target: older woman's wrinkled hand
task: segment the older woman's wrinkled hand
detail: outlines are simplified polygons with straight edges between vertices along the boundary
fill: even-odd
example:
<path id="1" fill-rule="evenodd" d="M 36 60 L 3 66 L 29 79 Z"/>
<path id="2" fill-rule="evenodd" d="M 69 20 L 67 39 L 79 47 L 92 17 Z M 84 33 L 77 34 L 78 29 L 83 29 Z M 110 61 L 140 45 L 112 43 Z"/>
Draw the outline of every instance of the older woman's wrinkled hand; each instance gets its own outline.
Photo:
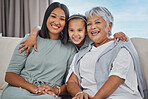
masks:
<path id="1" fill-rule="evenodd" d="M 93 99 L 93 97 L 84 92 L 77 94 L 76 96 L 71 99 Z"/>
<path id="2" fill-rule="evenodd" d="M 112 36 L 114 36 L 114 41 L 116 41 L 116 39 L 119 39 L 123 41 L 128 41 L 128 40 L 126 36 L 123 32 L 119 32 L 117 33 L 116 33 Z"/>

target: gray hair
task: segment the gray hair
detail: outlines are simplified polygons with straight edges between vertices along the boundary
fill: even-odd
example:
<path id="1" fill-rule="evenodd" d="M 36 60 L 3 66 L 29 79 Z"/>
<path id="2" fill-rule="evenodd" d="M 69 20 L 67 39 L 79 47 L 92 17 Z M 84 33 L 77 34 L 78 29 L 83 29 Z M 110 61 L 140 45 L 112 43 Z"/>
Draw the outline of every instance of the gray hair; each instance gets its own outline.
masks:
<path id="1" fill-rule="evenodd" d="M 111 13 L 107 8 L 103 7 L 95 7 L 90 10 L 85 12 L 85 14 L 86 18 L 90 17 L 94 14 L 97 16 L 102 17 L 107 23 L 108 26 L 111 21 L 113 24 L 113 17 Z M 111 34 L 111 30 L 109 33 L 109 37 Z"/>

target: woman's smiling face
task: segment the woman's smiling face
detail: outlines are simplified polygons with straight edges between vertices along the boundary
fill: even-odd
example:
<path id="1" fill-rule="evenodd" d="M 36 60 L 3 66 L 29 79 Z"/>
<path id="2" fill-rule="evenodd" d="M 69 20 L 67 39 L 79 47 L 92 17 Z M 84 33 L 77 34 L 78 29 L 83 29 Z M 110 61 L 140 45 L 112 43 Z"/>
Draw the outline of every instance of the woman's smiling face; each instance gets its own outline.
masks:
<path id="1" fill-rule="evenodd" d="M 87 31 L 88 35 L 92 41 L 96 44 L 100 44 L 104 39 L 108 38 L 109 31 L 111 30 L 112 23 L 111 23 L 108 25 L 106 21 L 101 17 L 97 16 L 94 14 L 91 15 L 93 16 L 88 17 L 87 22 Z"/>
<path id="2" fill-rule="evenodd" d="M 55 8 L 51 13 L 47 20 L 47 24 L 46 22 L 47 26 L 47 27 L 49 31 L 49 33 L 53 34 L 57 34 L 60 35 L 60 33 L 63 29 L 65 25 L 65 12 L 60 8 Z"/>

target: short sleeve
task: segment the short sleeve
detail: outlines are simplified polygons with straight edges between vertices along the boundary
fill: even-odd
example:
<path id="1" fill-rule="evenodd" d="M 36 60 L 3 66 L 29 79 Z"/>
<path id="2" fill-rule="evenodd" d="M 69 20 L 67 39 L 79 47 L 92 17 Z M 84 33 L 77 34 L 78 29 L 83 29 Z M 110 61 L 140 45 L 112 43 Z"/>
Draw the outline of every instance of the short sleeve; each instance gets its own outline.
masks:
<path id="1" fill-rule="evenodd" d="M 122 48 L 119 52 L 116 58 L 115 59 L 114 63 L 113 61 L 113 66 L 109 75 L 109 76 L 114 75 L 115 75 L 123 79 L 126 79 L 126 76 L 130 68 L 131 64 L 133 61 L 131 56 L 129 52 L 124 48 Z"/>
<path id="2" fill-rule="evenodd" d="M 25 53 L 26 51 L 22 52 L 24 53 L 20 53 L 20 50 L 17 49 L 20 47 L 20 44 L 18 44 L 15 49 L 12 56 L 8 67 L 6 72 L 13 72 L 19 74 L 20 74 L 21 70 L 23 69 L 28 55 L 25 55 Z M 27 33 L 21 42 L 26 40 L 30 35 L 28 34 Z"/>

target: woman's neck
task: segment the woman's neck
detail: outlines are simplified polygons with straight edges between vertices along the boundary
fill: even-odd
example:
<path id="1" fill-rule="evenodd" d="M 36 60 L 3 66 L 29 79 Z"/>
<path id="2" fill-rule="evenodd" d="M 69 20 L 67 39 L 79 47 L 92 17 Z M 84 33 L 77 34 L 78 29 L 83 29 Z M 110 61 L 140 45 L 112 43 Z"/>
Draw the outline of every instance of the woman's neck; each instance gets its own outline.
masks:
<path id="1" fill-rule="evenodd" d="M 50 39 L 57 40 L 61 39 L 60 38 L 60 33 L 58 34 L 49 33 L 49 35 Z"/>
<path id="2" fill-rule="evenodd" d="M 114 39 L 111 39 L 107 37 L 108 38 L 105 38 L 102 42 L 98 43 L 94 43 L 96 44 L 93 46 L 98 47 Z"/>

